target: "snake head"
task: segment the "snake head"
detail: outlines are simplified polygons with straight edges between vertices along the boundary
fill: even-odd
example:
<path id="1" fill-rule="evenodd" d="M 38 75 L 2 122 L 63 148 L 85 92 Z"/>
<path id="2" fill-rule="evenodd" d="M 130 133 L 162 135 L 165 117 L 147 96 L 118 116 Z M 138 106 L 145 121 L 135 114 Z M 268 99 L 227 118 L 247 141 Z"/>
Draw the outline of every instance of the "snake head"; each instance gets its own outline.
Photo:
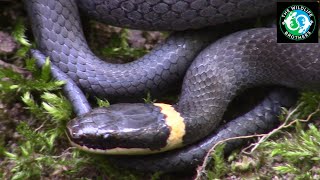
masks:
<path id="1" fill-rule="evenodd" d="M 130 104 L 123 103 L 121 104 L 117 104 L 104 108 L 97 108 L 86 114 L 70 121 L 67 126 L 67 133 L 70 140 L 73 145 L 86 151 L 107 154 L 142 154 L 160 152 L 168 149 L 168 145 L 172 147 L 171 141 L 169 140 L 172 135 L 172 129 L 167 122 L 167 116 L 163 112 L 163 108 L 154 104 L 144 104 L 140 103 Z"/>

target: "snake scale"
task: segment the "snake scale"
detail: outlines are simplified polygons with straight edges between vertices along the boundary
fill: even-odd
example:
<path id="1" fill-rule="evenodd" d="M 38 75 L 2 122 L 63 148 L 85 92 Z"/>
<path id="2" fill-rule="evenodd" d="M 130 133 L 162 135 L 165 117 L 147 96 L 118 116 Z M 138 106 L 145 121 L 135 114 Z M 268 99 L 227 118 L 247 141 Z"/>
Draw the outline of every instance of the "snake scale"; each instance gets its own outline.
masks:
<path id="1" fill-rule="evenodd" d="M 277 123 L 276 118 L 280 111 L 280 106 L 291 106 L 294 94 L 277 90 L 264 99 L 255 109 L 223 126 L 213 134 L 212 133 L 219 125 L 227 106 L 238 93 L 248 88 L 261 85 L 279 85 L 301 89 L 320 89 L 320 79 L 319 44 L 276 44 L 276 30 L 272 28 L 258 28 L 234 32 L 242 28 L 229 25 L 220 25 L 251 17 L 272 14 L 275 10 L 276 1 L 250 0 L 185 0 L 181 1 L 171 0 L 59 0 L 26 0 L 25 4 L 31 19 L 33 31 L 39 51 L 34 51 L 34 55 L 40 61 L 49 55 L 55 67 L 64 73 L 85 91 L 97 96 L 113 99 L 142 96 L 148 91 L 154 94 L 177 82 L 185 74 L 179 101 L 176 105 L 134 103 L 130 104 L 125 103 L 115 104 L 107 108 L 77 110 L 79 117 L 69 122 L 68 131 L 71 142 L 82 149 L 99 153 L 124 154 L 128 152 L 139 154 L 165 151 L 188 145 L 185 149 L 179 149 L 149 156 L 110 157 L 114 162 L 140 170 L 159 171 L 169 172 L 197 167 L 213 144 L 222 139 L 259 132 L 265 132 L 275 127 Z M 103 62 L 90 51 L 83 34 L 78 10 L 78 6 L 85 13 L 111 25 L 152 30 L 177 30 L 196 29 L 208 26 L 216 26 L 210 30 L 189 30 L 175 33 L 151 52 L 138 60 L 127 64 L 111 64 Z M 225 148 L 229 149 L 242 142 L 234 141 Z M 81 99 L 73 104 L 80 106 L 84 103 Z M 221 38 L 226 32 L 231 34 Z M 72 90 L 67 91 L 72 94 Z"/>

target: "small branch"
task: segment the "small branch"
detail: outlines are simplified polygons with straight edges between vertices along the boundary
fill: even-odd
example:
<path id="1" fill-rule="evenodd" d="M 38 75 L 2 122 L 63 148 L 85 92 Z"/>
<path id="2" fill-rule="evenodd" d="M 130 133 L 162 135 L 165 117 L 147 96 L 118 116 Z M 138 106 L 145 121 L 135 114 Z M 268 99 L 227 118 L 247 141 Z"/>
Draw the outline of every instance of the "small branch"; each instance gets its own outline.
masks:
<path id="1" fill-rule="evenodd" d="M 202 165 L 197 168 L 197 174 L 195 178 L 195 180 L 202 180 L 201 175 L 206 174 L 205 172 L 205 168 L 211 159 L 211 155 L 215 150 L 215 148 L 219 145 L 223 143 L 231 140 L 242 139 L 247 139 L 257 137 L 261 137 L 258 142 L 251 145 L 243 149 L 242 153 L 247 154 L 251 154 L 264 142 L 270 137 L 281 130 L 290 127 L 294 124 L 298 122 L 308 122 L 313 116 L 319 112 L 320 112 L 320 103 L 317 109 L 307 117 L 308 118 L 304 120 L 302 119 L 296 119 L 293 121 L 289 123 L 288 122 L 290 119 L 303 104 L 304 103 L 301 103 L 293 110 L 288 114 L 283 124 L 280 125 L 280 126 L 269 133 L 265 134 L 261 134 L 244 136 L 235 137 L 222 140 L 217 142 L 208 152 L 202 164 Z M 248 149 L 251 148 L 250 152 L 246 152 L 247 148 Z M 253 147 L 253 148 L 250 147 L 254 146 Z"/>
<path id="2" fill-rule="evenodd" d="M 290 119 L 294 114 L 303 104 L 304 103 L 302 103 L 298 105 L 294 110 L 290 112 L 286 118 L 286 119 L 283 124 L 282 124 L 277 128 L 273 130 L 265 136 L 262 137 L 258 142 L 253 144 L 254 146 L 255 147 L 251 148 L 250 152 L 246 152 L 246 150 L 250 148 L 250 146 L 244 149 L 243 150 L 242 152 L 246 154 L 252 154 L 260 145 L 261 144 L 267 140 L 267 139 L 281 130 L 292 126 L 294 124 L 298 122 L 307 122 L 316 114 L 320 111 L 319 106 L 318 106 L 317 110 L 312 113 L 309 115 L 308 115 L 307 119 L 296 119 L 288 123 Z"/>
<path id="3" fill-rule="evenodd" d="M 205 158 L 201 166 L 198 167 L 197 171 L 197 175 L 195 179 L 196 180 L 201 180 L 201 174 L 205 173 L 205 168 L 207 164 L 208 164 L 211 159 L 211 155 L 215 150 L 215 148 L 219 145 L 228 141 L 239 139 L 250 139 L 250 138 L 266 136 L 268 134 L 259 134 L 255 135 L 241 136 L 229 138 L 219 141 L 210 149 L 205 157 Z"/>
<path id="4" fill-rule="evenodd" d="M 43 122 L 39 127 L 34 130 L 36 132 L 43 128 L 44 126 L 47 122 L 47 120 Z"/>
<path id="5" fill-rule="evenodd" d="M 77 148 L 74 147 L 70 147 L 66 149 L 59 155 L 57 156 L 52 156 L 52 157 L 57 159 L 63 157 L 67 157 L 68 155 L 72 155 L 72 151 L 71 153 L 70 151 Z"/>

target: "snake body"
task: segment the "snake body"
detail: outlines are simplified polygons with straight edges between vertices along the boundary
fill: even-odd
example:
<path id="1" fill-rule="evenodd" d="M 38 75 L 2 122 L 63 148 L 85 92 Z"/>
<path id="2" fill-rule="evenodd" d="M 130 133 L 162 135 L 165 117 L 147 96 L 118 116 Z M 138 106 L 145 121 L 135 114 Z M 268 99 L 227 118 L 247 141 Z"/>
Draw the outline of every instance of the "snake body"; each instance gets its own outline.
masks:
<path id="1" fill-rule="evenodd" d="M 111 25 L 131 28 L 135 29 L 156 30 L 174 30 L 172 31 L 191 29 L 196 29 L 228 22 L 233 22 L 237 20 L 274 13 L 276 9 L 276 1 L 274 0 L 267 1 L 257 0 L 184 0 L 180 1 L 174 0 L 154 0 L 150 1 L 138 0 L 99 0 L 77 0 L 78 4 L 85 14 Z"/>
<path id="2" fill-rule="evenodd" d="M 283 88 L 276 88 L 260 103 L 252 110 L 242 116 L 235 119 L 219 128 L 209 136 L 197 143 L 187 146 L 186 148 L 174 150 L 159 154 L 144 156 L 120 156 L 108 157 L 108 160 L 119 166 L 140 171 L 159 172 L 185 172 L 192 171 L 203 162 L 203 160 L 212 147 L 220 141 L 241 136 L 251 135 L 257 133 L 265 133 L 271 130 L 279 124 L 278 117 L 281 112 L 281 107 L 290 107 L 295 103 L 297 96 L 296 91 Z M 85 114 L 91 110 L 91 109 L 87 107 L 88 103 L 82 95 L 81 90 L 76 86 L 72 80 L 59 70 L 55 65 L 51 65 L 51 69 L 53 76 L 57 79 L 66 81 L 67 83 L 64 90 L 68 97 L 72 101 L 76 101 L 78 105 L 75 110 L 79 114 Z M 224 150 L 227 153 L 232 151 L 233 149 L 246 142 L 244 139 L 227 141 Z M 40 67 L 47 61 L 45 57 L 40 51 L 34 51 L 33 54 L 36 59 Z M 80 112 L 76 110 L 85 111 L 87 112 Z"/>
<path id="3" fill-rule="evenodd" d="M 93 0 L 95 1 L 73 0 L 69 1 L 59 0 L 54 1 L 36 0 L 25 1 L 27 11 L 31 19 L 33 32 L 38 46 L 38 49 L 46 55 L 51 57 L 51 61 L 55 64 L 72 79 L 81 86 L 83 90 L 97 96 L 108 98 L 108 99 L 135 96 L 143 94 L 148 90 L 152 93 L 160 92 L 174 83 L 183 76 L 187 68 L 199 52 L 213 40 L 219 38 L 224 34 L 232 32 L 231 27 L 221 27 L 225 33 L 218 29 L 212 32 L 208 31 L 182 32 L 175 34 L 164 43 L 142 58 L 131 63 L 125 64 L 112 64 L 103 62 L 91 52 L 86 42 L 81 26 L 77 3 L 82 7 L 84 12 L 91 14 L 95 12 L 100 12 L 97 16 L 102 17 L 101 13 L 113 15 L 112 18 L 121 18 L 120 14 L 114 13 L 118 9 L 104 9 L 114 7 L 117 3 L 120 9 L 126 4 L 137 4 L 132 12 L 127 12 L 122 16 L 130 17 L 131 13 L 141 12 L 143 17 L 147 17 L 144 22 L 157 22 L 152 20 L 148 20 L 148 14 L 158 12 L 157 7 L 165 2 L 171 5 L 173 15 L 181 1 L 155 1 L 144 3 L 136 3 L 140 1 L 103 1 Z M 270 2 L 266 3 L 262 1 L 252 1 L 226 2 L 212 1 L 209 7 L 207 3 L 203 5 L 196 11 L 208 11 L 205 9 L 221 9 L 215 13 L 210 12 L 211 18 L 215 19 L 219 19 L 222 15 L 227 16 L 222 21 L 209 23 L 204 22 L 199 26 L 191 27 L 196 23 L 191 23 L 186 19 L 189 28 L 193 28 L 204 27 L 210 25 L 214 25 L 221 22 L 228 22 L 235 19 L 242 19 L 247 16 L 243 16 L 239 13 L 255 15 L 264 14 L 268 14 L 275 10 L 275 4 Z M 247 10 L 235 11 L 237 6 L 244 8 L 247 5 L 255 5 L 255 8 L 247 8 Z M 226 11 L 227 7 L 233 7 L 231 12 L 228 14 L 219 13 Z M 185 12 L 190 7 L 184 6 L 178 11 Z M 175 24 L 174 18 L 170 20 L 164 21 L 170 24 Z M 144 10 L 145 4 L 149 4 L 150 7 L 148 11 Z M 132 24 L 138 24 L 142 20 L 133 21 L 132 19 Z M 195 17 L 192 22 L 202 22 Z M 119 23 L 126 20 L 118 19 Z M 180 30 L 179 25 L 173 26 Z M 184 16 L 181 14 L 179 20 Z M 121 26 L 128 26 L 125 23 Z M 172 27 L 167 30 L 174 30 Z M 153 28 L 158 28 L 155 24 Z M 104 18 L 106 22 L 108 18 Z"/>
<path id="4" fill-rule="evenodd" d="M 196 142 L 210 134 L 219 124 L 229 102 L 240 92 L 250 87 L 261 85 L 283 85 L 289 87 L 303 89 L 320 89 L 320 79 L 319 44 L 276 44 L 276 30 L 272 28 L 258 28 L 237 32 L 220 39 L 201 51 L 211 41 L 223 35 L 213 35 L 200 30 L 192 32 L 181 32 L 174 35 L 150 53 L 139 60 L 125 65 L 115 65 L 102 62 L 92 53 L 87 45 L 82 31 L 77 4 L 90 15 L 113 25 L 145 29 L 176 30 L 193 29 L 241 19 L 254 16 L 268 14 L 275 11 L 275 1 L 245 0 L 236 1 L 204 0 L 189 1 L 159 0 L 146 1 L 120 0 L 87 0 L 69 1 L 29 0 L 25 1 L 29 15 L 32 21 L 33 31 L 40 51 L 46 56 L 50 56 L 53 63 L 86 91 L 98 96 L 105 96 L 109 98 L 128 97 L 144 94 L 148 90 L 155 94 L 158 89 L 163 90 L 168 85 L 175 83 L 186 72 L 183 83 L 181 95 L 177 104 L 171 107 L 153 104 L 120 104 L 112 105 L 108 108 L 97 109 L 82 115 L 68 124 L 69 135 L 73 143 L 93 151 L 119 148 L 124 149 L 131 148 L 138 152 L 137 148 L 149 149 L 158 151 L 167 150 Z M 174 167 L 192 167 L 199 164 L 209 146 L 221 139 L 237 135 L 231 132 L 239 127 L 242 131 L 238 135 L 244 135 L 254 133 L 254 129 L 263 131 L 270 130 L 267 121 L 274 122 L 274 118 L 279 112 L 279 105 L 287 105 L 271 98 L 263 101 L 270 106 L 263 111 L 264 103 L 250 113 L 249 117 L 262 112 L 261 119 L 253 120 L 251 125 L 242 118 L 228 124 L 205 142 L 200 142 L 198 150 L 193 146 L 182 152 L 168 152 L 167 156 L 172 158 L 163 160 L 161 165 L 148 166 L 160 155 L 150 156 L 150 160 L 143 161 L 138 169 L 155 170 L 160 167 L 164 171 L 174 170 Z M 185 128 L 175 129 L 166 123 L 171 119 L 163 113 L 164 109 L 173 112 L 175 117 L 183 121 Z M 170 161 L 175 162 L 172 166 L 164 167 Z M 176 144 L 167 148 L 169 143 L 168 139 Z M 173 132 L 181 137 L 177 138 L 171 136 Z M 188 166 L 187 161 L 195 161 Z M 216 33 L 222 31 L 217 29 Z M 259 124 L 254 128 L 254 124 Z"/>

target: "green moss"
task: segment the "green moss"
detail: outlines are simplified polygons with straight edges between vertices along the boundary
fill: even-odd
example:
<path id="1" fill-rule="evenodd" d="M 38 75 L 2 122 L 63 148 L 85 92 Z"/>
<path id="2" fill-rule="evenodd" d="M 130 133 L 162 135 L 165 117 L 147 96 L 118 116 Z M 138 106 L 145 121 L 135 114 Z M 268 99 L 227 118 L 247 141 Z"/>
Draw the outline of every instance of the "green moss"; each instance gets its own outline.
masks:
<path id="1" fill-rule="evenodd" d="M 52 80 L 50 74 L 50 66 L 48 62 L 40 71 L 35 65 L 34 59 L 28 57 L 26 53 L 31 46 L 25 37 L 25 29 L 22 21 L 18 21 L 13 34 L 20 46 L 15 55 L 15 60 L 23 60 L 26 69 L 32 73 L 32 78 L 26 76 L 9 69 L 0 68 L 0 94 L 2 103 L 18 103 L 23 104 L 26 111 L 26 119 L 22 119 L 16 122 L 16 133 L 12 134 L 11 139 L 7 140 L 4 135 L 0 135 L 0 177 L 11 179 L 36 179 L 50 177 L 55 177 L 60 179 L 85 177 L 89 179 L 140 179 L 144 178 L 161 179 L 161 174 L 145 175 L 112 167 L 104 156 L 88 154 L 70 147 L 65 133 L 66 122 L 73 117 L 70 104 L 62 94 L 60 90 L 64 82 Z M 290 111 L 285 111 L 281 117 L 285 124 L 286 129 L 280 129 L 266 141 L 261 143 L 255 151 L 234 153 L 226 161 L 223 155 L 222 146 L 218 146 L 215 152 L 212 156 L 213 162 L 209 164 L 207 170 L 200 173 L 205 174 L 199 177 L 213 179 L 231 177 L 262 179 L 269 179 L 273 177 L 301 179 L 319 179 L 320 175 L 319 159 L 320 132 L 312 120 L 319 116 L 319 107 L 320 97 L 319 93 L 305 92 L 301 97 L 298 108 Z M 114 37 L 109 46 L 103 49 L 103 55 L 126 58 L 140 56 L 147 51 L 133 49 L 129 47 L 126 39 L 127 33 L 124 29 L 119 37 Z M 108 102 L 98 100 L 99 106 L 109 106 Z M 152 102 L 151 96 L 147 96 L 146 102 Z"/>
<path id="2" fill-rule="evenodd" d="M 127 40 L 128 32 L 126 29 L 122 29 L 118 35 L 113 35 L 110 40 L 108 45 L 101 50 L 103 56 L 107 57 L 116 58 L 126 59 L 127 58 L 134 58 L 134 59 L 142 56 L 148 52 L 147 50 L 139 48 L 131 48 L 129 45 Z"/>
<path id="3" fill-rule="evenodd" d="M 16 134 L 8 135 L 14 142 L 7 145 L 4 136 L 0 135 L 0 178 L 19 179 L 38 179 L 47 177 L 66 178 L 76 178 L 83 177 L 101 179 L 111 178 L 112 179 L 139 179 L 143 175 L 117 169 L 112 167 L 103 156 L 99 156 L 82 152 L 74 148 L 70 148 L 65 132 L 67 121 L 72 118 L 72 109 L 70 104 L 66 98 L 62 95 L 61 87 L 65 82 L 53 80 L 50 74 L 50 64 L 48 58 L 45 65 L 40 69 L 36 67 L 35 60 L 28 57 L 26 53 L 20 53 L 18 49 L 18 60 L 24 60 L 26 70 L 32 73 L 32 78 L 26 76 L 11 69 L 0 68 L 0 91 L 1 97 L 9 97 L 0 101 L 10 104 L 18 102 L 25 106 L 27 119 L 22 119 L 16 123 Z M 23 23 L 19 21 L 13 33 L 24 52 L 30 49 L 30 45 L 24 35 L 24 28 Z M 108 106 L 108 101 L 97 100 L 101 106 Z"/>
<path id="4" fill-rule="evenodd" d="M 279 128 L 264 136 L 260 136 L 259 143 L 244 149 L 239 154 L 238 149 L 228 157 L 228 162 L 224 159 L 220 149 L 215 149 L 212 156 L 212 162 L 207 164 L 206 171 L 198 173 L 198 179 L 203 179 L 203 177 L 210 179 L 219 179 L 229 177 L 235 177 L 245 179 L 268 179 L 276 177 L 283 179 L 293 178 L 294 179 L 316 179 L 320 177 L 320 155 L 319 151 L 320 145 L 320 130 L 314 125 L 312 120 L 319 118 L 320 106 L 320 94 L 313 92 L 304 92 L 301 97 L 296 107 L 289 110 L 283 109 L 283 113 L 280 117 L 283 123 Z"/>

